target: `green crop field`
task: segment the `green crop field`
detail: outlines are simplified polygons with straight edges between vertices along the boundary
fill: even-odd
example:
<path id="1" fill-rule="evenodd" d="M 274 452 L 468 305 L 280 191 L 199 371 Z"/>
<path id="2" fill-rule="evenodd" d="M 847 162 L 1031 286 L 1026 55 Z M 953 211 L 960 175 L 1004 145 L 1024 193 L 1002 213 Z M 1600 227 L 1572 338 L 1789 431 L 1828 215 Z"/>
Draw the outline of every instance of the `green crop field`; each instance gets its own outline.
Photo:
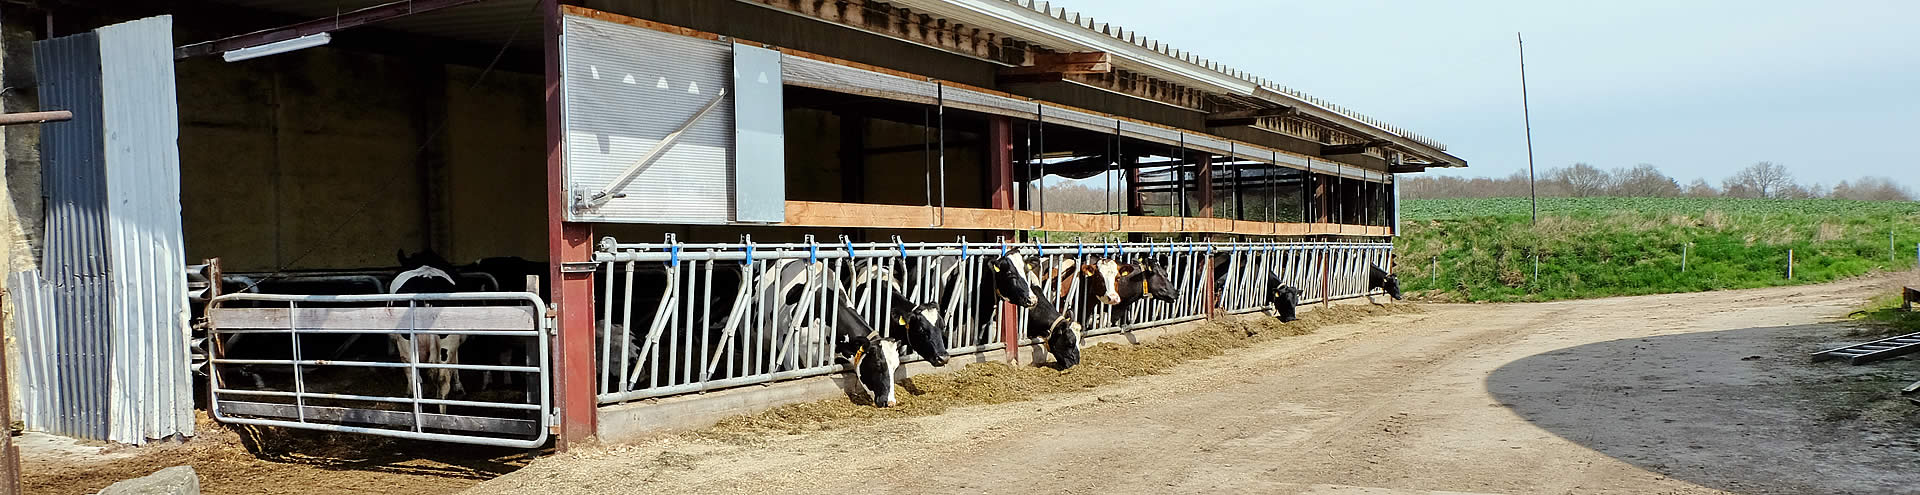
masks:
<path id="1" fill-rule="evenodd" d="M 1529 222 L 1530 208 L 1527 198 L 1404 200 L 1402 236 L 1396 240 L 1397 270 L 1404 288 L 1428 299 L 1464 301 L 1530 301 L 1743 288 L 1829 281 L 1881 271 L 1913 269 L 1916 262 L 1916 243 L 1920 243 L 1920 203 L 1834 200 L 1780 200 L 1709 198 L 1542 198 L 1538 225 Z M 1793 258 L 1792 279 L 1787 278 L 1789 250 Z"/>

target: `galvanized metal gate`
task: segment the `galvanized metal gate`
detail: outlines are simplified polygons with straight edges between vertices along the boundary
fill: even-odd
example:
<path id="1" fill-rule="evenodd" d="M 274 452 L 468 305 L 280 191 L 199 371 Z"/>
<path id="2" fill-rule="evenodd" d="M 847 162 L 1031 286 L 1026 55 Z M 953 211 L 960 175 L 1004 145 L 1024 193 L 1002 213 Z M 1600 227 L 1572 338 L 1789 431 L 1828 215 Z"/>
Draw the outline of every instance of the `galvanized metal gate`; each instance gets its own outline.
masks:
<path id="1" fill-rule="evenodd" d="M 548 319 L 544 302 L 535 294 L 516 292 L 468 292 L 432 294 L 381 294 L 318 296 L 241 293 L 218 296 L 208 314 L 210 397 L 214 417 L 222 422 L 367 434 L 404 438 L 524 448 L 538 447 L 546 443 L 552 418 Z M 465 394 L 449 388 L 463 381 Z"/>

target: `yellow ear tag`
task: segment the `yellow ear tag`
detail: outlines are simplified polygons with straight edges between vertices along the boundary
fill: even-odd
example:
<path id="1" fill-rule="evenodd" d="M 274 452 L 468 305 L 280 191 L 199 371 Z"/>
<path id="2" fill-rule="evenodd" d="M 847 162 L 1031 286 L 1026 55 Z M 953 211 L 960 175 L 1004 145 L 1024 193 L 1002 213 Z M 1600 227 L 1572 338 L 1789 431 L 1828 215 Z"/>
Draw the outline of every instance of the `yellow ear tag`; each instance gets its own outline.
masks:
<path id="1" fill-rule="evenodd" d="M 990 267 L 993 271 L 997 273 L 1001 271 L 997 266 L 998 265 L 990 265 Z"/>
<path id="2" fill-rule="evenodd" d="M 852 359 L 852 363 L 853 367 L 857 368 L 860 362 L 864 355 L 865 350 L 864 346 L 856 351 L 856 353 Z"/>
<path id="3" fill-rule="evenodd" d="M 1141 289 L 1143 294 L 1150 293 L 1148 281 L 1142 279 L 1141 285 Z"/>
<path id="4" fill-rule="evenodd" d="M 897 321 L 899 325 L 903 326 L 907 325 L 907 319 L 903 317 L 899 317 Z"/>

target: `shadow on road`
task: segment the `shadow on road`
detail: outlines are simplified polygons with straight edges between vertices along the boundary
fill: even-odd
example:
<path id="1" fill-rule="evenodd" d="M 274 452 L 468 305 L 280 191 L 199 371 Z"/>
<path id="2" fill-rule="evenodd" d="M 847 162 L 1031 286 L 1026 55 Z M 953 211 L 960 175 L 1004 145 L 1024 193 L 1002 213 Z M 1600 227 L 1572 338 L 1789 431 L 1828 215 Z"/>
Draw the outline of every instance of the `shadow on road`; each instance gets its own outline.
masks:
<path id="1" fill-rule="evenodd" d="M 1915 428 L 1920 409 L 1899 396 L 1898 389 L 1920 377 L 1915 361 L 1899 360 L 1861 366 L 1832 363 L 1809 364 L 1808 354 L 1833 343 L 1849 341 L 1842 326 L 1822 324 L 1730 330 L 1600 342 L 1531 356 L 1498 368 L 1485 383 L 1493 396 L 1520 416 L 1557 435 L 1638 467 L 1700 485 L 1741 493 L 1907 493 L 1920 488 L 1920 435 Z"/>

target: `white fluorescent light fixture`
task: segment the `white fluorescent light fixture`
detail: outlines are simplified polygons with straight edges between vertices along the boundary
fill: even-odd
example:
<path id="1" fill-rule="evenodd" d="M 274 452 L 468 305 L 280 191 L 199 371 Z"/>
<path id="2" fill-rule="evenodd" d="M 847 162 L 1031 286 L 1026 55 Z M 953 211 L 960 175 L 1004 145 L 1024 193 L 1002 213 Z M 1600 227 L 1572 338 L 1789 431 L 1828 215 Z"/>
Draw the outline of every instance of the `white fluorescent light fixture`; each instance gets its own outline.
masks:
<path id="1" fill-rule="evenodd" d="M 329 44 L 331 37 L 330 33 L 323 32 L 307 36 L 260 45 L 234 50 L 223 53 L 223 59 L 228 62 L 232 62 L 285 53 Z"/>

